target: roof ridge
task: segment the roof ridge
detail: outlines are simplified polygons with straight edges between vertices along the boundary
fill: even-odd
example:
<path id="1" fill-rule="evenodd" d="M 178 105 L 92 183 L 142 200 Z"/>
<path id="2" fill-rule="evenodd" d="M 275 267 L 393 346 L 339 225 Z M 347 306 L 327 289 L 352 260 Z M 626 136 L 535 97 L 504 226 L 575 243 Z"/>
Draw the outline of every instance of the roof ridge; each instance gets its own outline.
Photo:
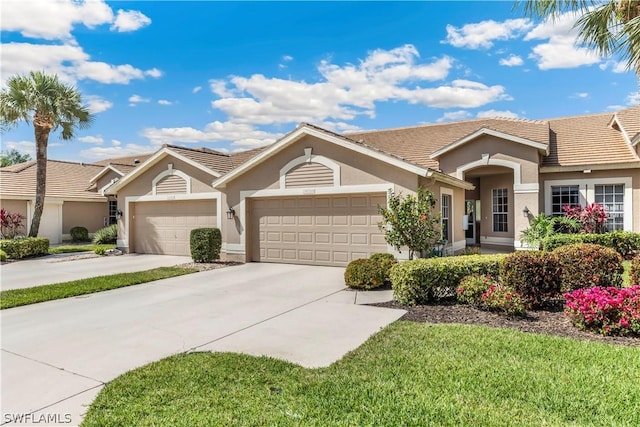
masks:
<path id="1" fill-rule="evenodd" d="M 186 150 L 204 153 L 209 154 L 213 154 L 228 157 L 230 156 L 226 153 L 225 153 L 205 147 L 194 148 L 188 147 L 178 146 L 170 144 L 164 144 L 163 147 L 166 148 L 173 148 Z"/>

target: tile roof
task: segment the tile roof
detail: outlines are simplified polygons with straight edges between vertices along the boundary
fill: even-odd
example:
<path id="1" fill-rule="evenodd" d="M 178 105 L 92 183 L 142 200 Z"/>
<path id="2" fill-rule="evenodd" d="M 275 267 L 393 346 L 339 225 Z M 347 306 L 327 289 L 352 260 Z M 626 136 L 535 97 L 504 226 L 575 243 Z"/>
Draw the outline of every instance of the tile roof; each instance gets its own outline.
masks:
<path id="1" fill-rule="evenodd" d="M 346 133 L 345 136 L 423 167 L 438 168 L 438 161 L 429 158 L 431 153 L 480 129 L 487 128 L 545 144 L 549 141 L 549 124 L 545 121 L 538 121 L 502 118 L 491 118 L 436 124 L 430 124 L 413 127 Z"/>
<path id="2" fill-rule="evenodd" d="M 640 105 L 619 111 L 616 114 L 616 115 L 624 128 L 628 135 L 629 139 L 634 139 L 634 137 L 640 134 Z"/>
<path id="3" fill-rule="evenodd" d="M 115 165 L 127 166 L 126 165 L 134 167 L 142 163 L 152 156 L 153 153 L 147 153 L 131 156 L 119 157 L 100 160 L 92 163 L 95 164 L 105 166 L 110 164 Z M 135 163 L 137 159 L 139 162 Z"/>
<path id="4" fill-rule="evenodd" d="M 106 200 L 95 188 L 88 188 L 90 179 L 102 170 L 103 166 L 99 165 L 52 160 L 47 160 L 47 175 L 46 196 L 50 198 Z M 36 175 L 35 160 L 27 163 L 0 168 L 0 193 L 3 199 L 35 197 Z"/>
<path id="5" fill-rule="evenodd" d="M 551 128 L 550 149 L 550 154 L 543 159 L 542 166 L 571 166 L 624 163 L 639 162 L 638 158 L 619 130 L 609 126 L 614 113 L 601 113 L 597 114 L 551 119 L 549 120 Z M 633 114 L 640 112 L 640 108 L 631 108 L 621 112 L 620 118 L 625 120 L 624 127 L 628 124 L 630 129 L 637 129 L 640 125 L 639 121 L 633 121 Z"/>
<path id="6" fill-rule="evenodd" d="M 163 148 L 168 148 L 172 151 L 200 164 L 211 170 L 223 175 L 233 169 L 231 157 L 227 154 L 203 147 L 201 148 L 191 148 L 169 145 L 163 145 Z"/>
<path id="7" fill-rule="evenodd" d="M 269 145 L 253 149 L 242 151 L 231 153 L 230 156 L 232 161 L 232 165 L 234 169 L 259 154 L 271 145 L 270 143 Z"/>

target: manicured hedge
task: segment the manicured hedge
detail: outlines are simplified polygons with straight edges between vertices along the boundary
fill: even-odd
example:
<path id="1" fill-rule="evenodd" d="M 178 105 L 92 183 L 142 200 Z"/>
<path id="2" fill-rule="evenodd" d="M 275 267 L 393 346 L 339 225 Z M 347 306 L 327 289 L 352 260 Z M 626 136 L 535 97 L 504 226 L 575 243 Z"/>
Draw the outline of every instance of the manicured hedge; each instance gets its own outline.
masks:
<path id="1" fill-rule="evenodd" d="M 422 304 L 445 298 L 455 297 L 457 288 L 463 278 L 475 274 L 487 274 L 497 277 L 502 263 L 506 255 L 502 254 L 494 255 L 477 255 L 421 259 L 402 262 L 394 266 L 391 270 L 390 277 L 395 299 L 403 304 L 410 305 Z"/>
<path id="2" fill-rule="evenodd" d="M 4 251 L 9 259 L 20 259 L 32 256 L 48 255 L 49 245 L 49 239 L 28 237 L 28 238 L 0 240 L 0 249 Z"/>
<path id="3" fill-rule="evenodd" d="M 545 299 L 559 295 L 561 291 L 562 269 L 556 254 L 542 251 L 518 251 L 507 256 L 501 268 L 500 277 L 502 283 L 518 292 L 528 303 L 535 307 L 541 305 Z"/>
<path id="4" fill-rule="evenodd" d="M 557 248 L 553 253 L 557 255 L 558 261 L 562 270 L 562 275 L 561 279 L 563 292 L 571 291 L 576 289 L 587 288 L 596 286 L 605 287 L 620 287 L 622 283 L 622 274 L 624 270 L 622 264 L 622 258 L 614 249 L 592 244 L 572 244 Z"/>
<path id="5" fill-rule="evenodd" d="M 632 286 L 635 286 L 640 285 L 640 255 L 638 255 L 631 261 L 630 272 L 630 281 Z"/>
<path id="6" fill-rule="evenodd" d="M 629 232 L 625 231 L 616 231 L 602 234 L 555 234 L 543 240 L 542 247 L 545 251 L 552 251 L 564 245 L 579 243 L 587 243 L 596 244 L 614 249 L 625 259 L 631 258 L 636 252 L 640 251 L 640 233 Z"/>
<path id="7" fill-rule="evenodd" d="M 373 289 L 383 285 L 389 278 L 391 268 L 398 262 L 393 255 L 385 253 L 378 253 L 373 255 L 368 259 L 358 259 L 351 262 L 347 265 L 344 275 L 345 285 L 354 289 Z"/>
<path id="8" fill-rule="evenodd" d="M 191 230 L 190 238 L 190 250 L 193 261 L 197 263 L 205 263 L 220 259 L 220 253 L 222 240 L 220 230 L 217 228 L 199 228 Z"/>
<path id="9" fill-rule="evenodd" d="M 76 242 L 82 242 L 89 241 L 89 236 L 88 229 L 84 227 L 80 226 L 75 226 L 77 227 L 72 227 L 70 230 L 70 235 L 73 241 Z"/>
<path id="10" fill-rule="evenodd" d="M 7 256 L 6 252 L 4 252 L 4 251 L 0 249 L 0 261 L 2 262 L 6 261 L 8 257 Z"/>

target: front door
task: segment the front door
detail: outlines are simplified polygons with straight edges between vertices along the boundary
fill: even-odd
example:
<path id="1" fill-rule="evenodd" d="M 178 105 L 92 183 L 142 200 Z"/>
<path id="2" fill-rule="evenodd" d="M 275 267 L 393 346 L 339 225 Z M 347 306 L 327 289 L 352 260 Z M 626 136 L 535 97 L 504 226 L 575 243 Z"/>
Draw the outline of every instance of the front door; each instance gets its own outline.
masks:
<path id="1" fill-rule="evenodd" d="M 467 227 L 465 231 L 466 245 L 476 245 L 476 204 L 475 200 L 465 200 L 465 215 L 467 219 Z"/>

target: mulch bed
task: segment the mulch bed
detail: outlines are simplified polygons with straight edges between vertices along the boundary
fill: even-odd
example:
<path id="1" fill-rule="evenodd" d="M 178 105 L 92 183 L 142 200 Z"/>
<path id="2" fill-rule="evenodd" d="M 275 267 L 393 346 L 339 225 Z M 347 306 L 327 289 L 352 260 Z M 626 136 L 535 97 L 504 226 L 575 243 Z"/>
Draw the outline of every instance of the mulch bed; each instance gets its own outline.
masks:
<path id="1" fill-rule="evenodd" d="M 376 306 L 406 310 L 408 312 L 400 319 L 409 321 L 435 323 L 450 323 L 483 325 L 501 328 L 510 328 L 525 332 L 551 335 L 589 341 L 640 347 L 640 338 L 628 337 L 603 336 L 595 333 L 581 330 L 573 326 L 560 307 L 551 307 L 545 310 L 533 311 L 528 311 L 526 317 L 507 316 L 493 312 L 479 310 L 470 306 L 447 303 L 430 305 L 404 306 L 395 301 L 385 303 L 371 304 Z"/>

